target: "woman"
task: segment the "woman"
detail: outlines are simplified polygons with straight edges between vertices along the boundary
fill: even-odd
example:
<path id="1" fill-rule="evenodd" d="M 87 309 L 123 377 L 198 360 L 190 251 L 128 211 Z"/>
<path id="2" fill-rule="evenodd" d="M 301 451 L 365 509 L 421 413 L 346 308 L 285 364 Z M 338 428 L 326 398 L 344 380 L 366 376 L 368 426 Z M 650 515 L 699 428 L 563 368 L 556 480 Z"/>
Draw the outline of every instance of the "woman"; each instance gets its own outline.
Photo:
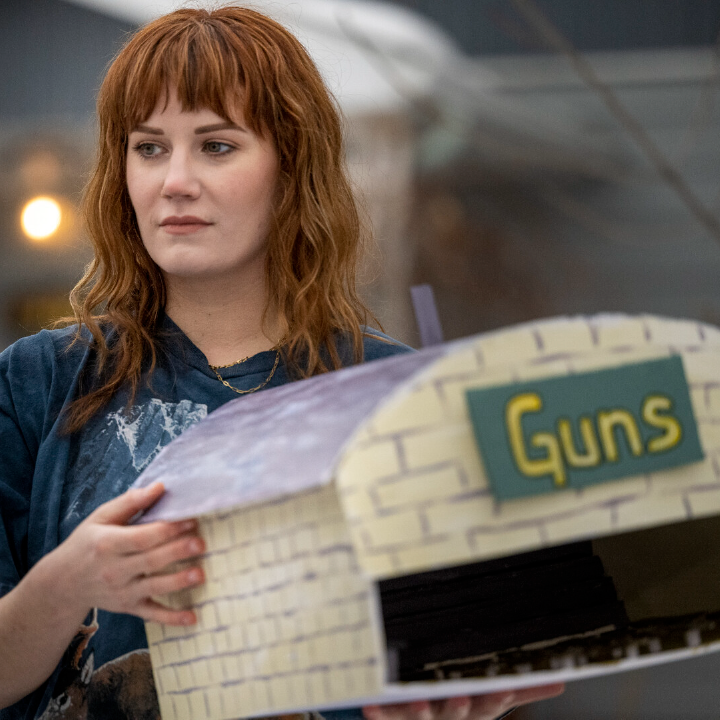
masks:
<path id="1" fill-rule="evenodd" d="M 344 169 L 339 117 L 314 65 L 296 39 L 275 22 L 252 10 L 230 7 L 214 11 L 180 10 L 152 23 L 133 36 L 111 66 L 98 96 L 100 149 L 83 205 L 96 258 L 72 294 L 76 325 L 21 340 L 0 355 L 0 708 L 0 718 L 158 717 L 142 618 L 174 625 L 195 623 L 194 612 L 169 610 L 150 598 L 204 582 L 200 564 L 173 573 L 170 564 L 200 556 L 205 548 L 194 521 L 128 526 L 131 517 L 157 500 L 164 488 L 125 491 L 161 448 L 190 425 L 232 398 L 355 362 L 406 352 L 408 348 L 364 327 L 366 311 L 355 292 L 354 275 L 360 237 L 358 216 Z M 368 718 L 492 717 L 518 702 L 556 694 L 554 688 L 440 703 L 364 709 Z"/>

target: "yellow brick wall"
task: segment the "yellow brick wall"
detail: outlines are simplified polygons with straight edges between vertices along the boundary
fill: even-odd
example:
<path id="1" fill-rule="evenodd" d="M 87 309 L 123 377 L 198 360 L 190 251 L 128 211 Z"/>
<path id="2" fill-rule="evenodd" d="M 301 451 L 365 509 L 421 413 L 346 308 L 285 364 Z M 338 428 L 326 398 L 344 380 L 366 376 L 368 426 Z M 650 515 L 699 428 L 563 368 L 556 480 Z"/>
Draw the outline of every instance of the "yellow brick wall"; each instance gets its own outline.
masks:
<path id="1" fill-rule="evenodd" d="M 388 401 L 349 443 L 336 471 L 336 480 L 362 568 L 378 578 L 471 561 L 661 523 L 718 513 L 720 500 L 720 330 L 693 322 L 648 318 L 571 319 L 536 323 L 483 336 L 464 344 L 423 372 Z M 581 490 L 498 503 L 491 494 L 474 438 L 465 400 L 466 389 L 595 369 L 666 356 L 672 353 L 682 354 L 706 459 L 703 463 L 645 476 L 617 481 Z"/>
<path id="2" fill-rule="evenodd" d="M 200 619 L 197 626 L 176 628 L 147 622 L 146 627 L 163 720 L 240 718 L 300 707 L 311 708 L 348 697 L 378 694 L 384 675 L 384 651 L 379 629 L 371 622 L 374 601 L 372 584 L 361 574 L 333 485 L 262 506 L 234 510 L 224 515 L 201 518 L 201 533 L 208 545 L 203 562 L 208 581 L 203 587 L 165 599 L 174 607 L 194 606 Z"/>

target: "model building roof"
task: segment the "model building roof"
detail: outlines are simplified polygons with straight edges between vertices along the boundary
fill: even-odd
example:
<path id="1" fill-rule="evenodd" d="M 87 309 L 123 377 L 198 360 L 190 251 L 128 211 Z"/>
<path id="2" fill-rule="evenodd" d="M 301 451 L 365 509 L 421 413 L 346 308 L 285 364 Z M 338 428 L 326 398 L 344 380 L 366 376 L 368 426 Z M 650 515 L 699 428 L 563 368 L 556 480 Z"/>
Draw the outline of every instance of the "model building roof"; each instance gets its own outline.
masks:
<path id="1" fill-rule="evenodd" d="M 135 485 L 143 487 L 161 480 L 165 485 L 167 494 L 144 516 L 143 521 L 172 520 L 203 515 L 237 506 L 263 502 L 328 483 L 332 478 L 333 469 L 343 446 L 367 417 L 403 383 L 448 351 L 448 347 L 437 347 L 356 366 L 270 389 L 229 402 L 189 429 L 162 451 L 140 477 Z"/>

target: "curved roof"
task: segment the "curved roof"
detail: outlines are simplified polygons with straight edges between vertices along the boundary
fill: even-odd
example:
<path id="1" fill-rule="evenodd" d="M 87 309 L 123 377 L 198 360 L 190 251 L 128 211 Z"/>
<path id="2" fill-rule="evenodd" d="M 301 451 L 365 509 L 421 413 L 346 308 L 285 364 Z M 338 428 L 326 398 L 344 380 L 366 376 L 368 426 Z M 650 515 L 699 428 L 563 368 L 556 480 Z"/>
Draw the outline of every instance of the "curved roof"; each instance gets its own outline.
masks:
<path id="1" fill-rule="evenodd" d="M 172 520 L 203 515 L 235 506 L 263 502 L 325 484 L 331 480 L 334 465 L 345 443 L 378 406 L 404 382 L 447 352 L 450 346 L 436 346 L 415 353 L 379 360 L 310 378 L 230 401 L 184 433 L 164 449 L 138 479 L 134 487 L 144 487 L 158 481 L 164 482 L 166 493 L 143 517 L 141 521 Z"/>

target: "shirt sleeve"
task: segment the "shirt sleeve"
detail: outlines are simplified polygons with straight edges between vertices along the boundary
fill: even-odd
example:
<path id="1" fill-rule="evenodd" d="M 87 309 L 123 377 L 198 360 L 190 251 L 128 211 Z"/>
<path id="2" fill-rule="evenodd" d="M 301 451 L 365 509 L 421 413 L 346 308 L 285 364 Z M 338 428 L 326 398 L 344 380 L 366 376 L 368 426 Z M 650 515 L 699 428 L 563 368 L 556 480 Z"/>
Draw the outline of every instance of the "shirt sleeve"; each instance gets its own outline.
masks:
<path id="1" fill-rule="evenodd" d="M 414 352 L 413 348 L 391 337 L 380 331 L 370 327 L 363 327 L 364 359 L 366 362 L 405 353 Z"/>
<path id="2" fill-rule="evenodd" d="M 20 340 L 0 354 L 0 596 L 10 591 L 27 571 L 27 546 L 28 522 L 34 467 L 44 423 L 49 383 L 47 364 L 42 340 L 36 337 Z"/>

